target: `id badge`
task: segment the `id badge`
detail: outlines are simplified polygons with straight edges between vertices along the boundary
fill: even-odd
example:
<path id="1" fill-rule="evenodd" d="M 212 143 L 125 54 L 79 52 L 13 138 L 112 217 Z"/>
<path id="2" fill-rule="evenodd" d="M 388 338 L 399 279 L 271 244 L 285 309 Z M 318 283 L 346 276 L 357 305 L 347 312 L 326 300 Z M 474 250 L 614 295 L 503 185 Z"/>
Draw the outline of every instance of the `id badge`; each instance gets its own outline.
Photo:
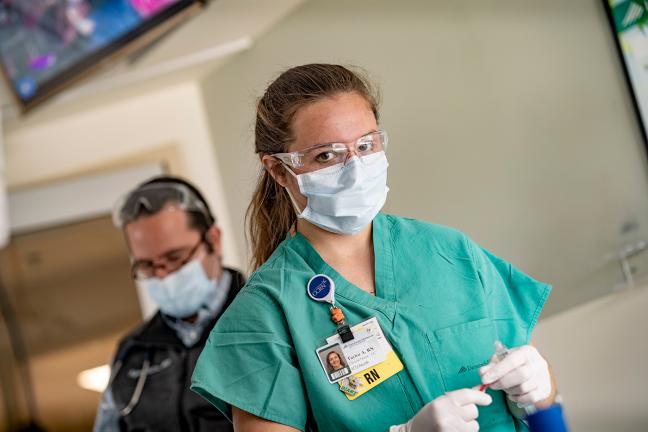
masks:
<path id="1" fill-rule="evenodd" d="M 376 318 L 373 317 L 350 328 L 355 338 L 345 344 L 337 333 L 326 339 L 327 344 L 317 349 L 317 354 L 329 382 L 337 383 L 348 399 L 353 400 L 380 384 L 403 369 L 403 365 L 385 336 Z"/>

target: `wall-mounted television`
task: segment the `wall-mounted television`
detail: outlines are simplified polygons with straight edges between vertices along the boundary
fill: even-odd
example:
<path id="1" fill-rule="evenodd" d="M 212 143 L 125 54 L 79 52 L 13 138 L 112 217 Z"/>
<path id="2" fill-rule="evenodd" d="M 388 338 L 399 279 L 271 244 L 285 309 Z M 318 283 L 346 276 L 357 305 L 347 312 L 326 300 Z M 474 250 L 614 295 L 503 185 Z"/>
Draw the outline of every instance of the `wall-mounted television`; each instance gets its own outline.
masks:
<path id="1" fill-rule="evenodd" d="M 204 4 L 204 0 L 0 0 L 0 68 L 22 110 L 31 108 L 114 57 L 149 43 L 190 15 L 198 11 Z"/>
<path id="2" fill-rule="evenodd" d="M 644 140 L 644 144 L 648 151 L 648 137 L 647 133 L 648 127 L 648 4 L 643 0 L 602 0 L 615 38 L 617 50 L 622 61 L 627 83 L 631 93 L 635 111 L 639 121 L 639 126 Z"/>

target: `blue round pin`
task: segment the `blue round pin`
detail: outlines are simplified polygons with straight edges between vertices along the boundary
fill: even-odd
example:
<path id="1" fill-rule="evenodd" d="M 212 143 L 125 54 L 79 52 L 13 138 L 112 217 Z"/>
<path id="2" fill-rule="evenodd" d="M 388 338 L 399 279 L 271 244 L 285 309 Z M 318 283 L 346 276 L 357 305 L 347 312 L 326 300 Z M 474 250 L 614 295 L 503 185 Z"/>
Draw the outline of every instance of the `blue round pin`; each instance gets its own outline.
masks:
<path id="1" fill-rule="evenodd" d="M 329 276 L 322 274 L 317 274 L 310 279 L 307 285 L 307 293 L 312 300 L 334 304 L 334 294 L 335 288 L 333 280 Z"/>

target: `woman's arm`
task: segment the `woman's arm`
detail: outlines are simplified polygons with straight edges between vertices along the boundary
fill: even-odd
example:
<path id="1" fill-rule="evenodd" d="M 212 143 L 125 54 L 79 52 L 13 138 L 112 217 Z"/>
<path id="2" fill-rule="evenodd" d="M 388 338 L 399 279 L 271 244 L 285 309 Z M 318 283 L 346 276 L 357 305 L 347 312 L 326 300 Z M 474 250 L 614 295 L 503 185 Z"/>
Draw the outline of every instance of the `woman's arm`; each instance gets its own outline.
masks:
<path id="1" fill-rule="evenodd" d="M 245 411 L 241 410 L 236 407 L 232 406 L 232 413 L 234 429 L 235 432 L 293 432 L 299 430 L 288 426 L 263 419 Z"/>

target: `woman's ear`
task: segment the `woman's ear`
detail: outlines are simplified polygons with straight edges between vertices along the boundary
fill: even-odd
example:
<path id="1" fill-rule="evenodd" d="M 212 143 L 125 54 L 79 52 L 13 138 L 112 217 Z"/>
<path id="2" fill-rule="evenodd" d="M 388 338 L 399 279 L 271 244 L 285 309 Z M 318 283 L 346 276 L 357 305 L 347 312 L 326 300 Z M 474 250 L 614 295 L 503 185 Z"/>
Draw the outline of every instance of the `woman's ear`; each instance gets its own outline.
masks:
<path id="1" fill-rule="evenodd" d="M 261 158 L 261 163 L 263 164 L 264 168 L 272 177 L 277 183 L 283 187 L 286 187 L 288 183 L 287 175 L 288 175 L 284 166 L 275 158 L 269 155 L 262 155 Z"/>

